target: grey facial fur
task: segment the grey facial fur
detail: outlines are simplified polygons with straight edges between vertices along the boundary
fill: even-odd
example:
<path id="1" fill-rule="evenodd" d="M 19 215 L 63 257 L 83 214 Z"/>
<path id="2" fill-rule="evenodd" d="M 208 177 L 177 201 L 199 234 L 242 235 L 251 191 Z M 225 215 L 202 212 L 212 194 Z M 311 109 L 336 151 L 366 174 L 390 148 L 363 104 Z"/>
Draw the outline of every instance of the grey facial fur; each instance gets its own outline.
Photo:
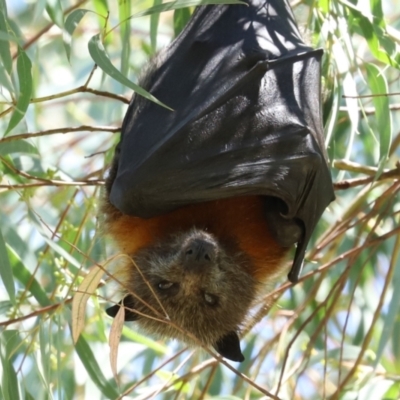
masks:
<path id="1" fill-rule="evenodd" d="M 257 284 L 253 277 L 246 272 L 245 264 L 249 262 L 244 255 L 238 252 L 227 251 L 226 246 L 220 244 L 214 236 L 202 230 L 194 228 L 188 232 L 177 234 L 167 240 L 138 252 L 134 257 L 136 265 L 131 267 L 131 275 L 128 280 L 129 292 L 137 295 L 129 300 L 129 308 L 151 317 L 166 318 L 194 336 L 205 345 L 214 345 L 222 337 L 232 331 L 237 332 L 257 292 Z M 195 342 L 180 330 L 168 323 L 137 315 L 137 318 L 131 314 L 131 319 L 136 320 L 145 331 L 163 337 L 174 337 L 190 343 Z M 158 311 L 157 315 L 146 304 Z"/>

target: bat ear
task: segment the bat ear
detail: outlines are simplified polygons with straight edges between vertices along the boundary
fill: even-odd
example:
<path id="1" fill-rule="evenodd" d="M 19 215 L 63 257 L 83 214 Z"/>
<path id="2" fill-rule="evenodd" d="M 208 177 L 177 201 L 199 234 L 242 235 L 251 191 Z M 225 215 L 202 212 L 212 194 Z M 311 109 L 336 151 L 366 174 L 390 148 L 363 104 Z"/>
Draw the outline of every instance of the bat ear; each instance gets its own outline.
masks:
<path id="1" fill-rule="evenodd" d="M 114 318 L 117 314 L 121 306 L 125 306 L 125 321 L 134 321 L 138 319 L 138 314 L 137 314 L 131 310 L 135 308 L 135 300 L 133 296 L 131 295 L 126 295 L 119 303 L 105 310 L 108 315 Z"/>
<path id="2" fill-rule="evenodd" d="M 238 336 L 236 332 L 231 331 L 219 339 L 214 346 L 215 350 L 223 357 L 233 361 L 242 362 L 245 358 L 241 352 L 240 345 L 240 341 Z"/>

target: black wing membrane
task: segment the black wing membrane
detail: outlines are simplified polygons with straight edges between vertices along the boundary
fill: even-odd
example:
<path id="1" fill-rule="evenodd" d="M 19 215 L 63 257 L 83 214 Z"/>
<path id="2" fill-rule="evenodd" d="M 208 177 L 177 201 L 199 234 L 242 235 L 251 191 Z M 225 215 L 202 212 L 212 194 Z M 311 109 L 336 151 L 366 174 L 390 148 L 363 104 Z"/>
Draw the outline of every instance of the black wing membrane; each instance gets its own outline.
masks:
<path id="1" fill-rule="evenodd" d="M 286 0 L 249 0 L 246 5 L 220 5 L 199 7 L 182 33 L 161 53 L 144 81 L 145 88 L 175 111 L 171 111 L 137 96 L 133 97 L 123 123 L 121 141 L 117 150 L 117 175 L 110 192 L 110 201 L 123 213 L 145 218 L 150 218 L 190 204 L 243 195 L 264 195 L 278 200 L 267 203 L 266 214 L 277 241 L 286 247 L 298 243 L 289 279 L 294 283 L 298 279 L 307 245 L 314 228 L 325 208 L 334 198 L 331 177 L 326 163 L 320 105 L 320 62 L 323 51 L 310 48 L 302 41 L 290 8 Z"/>

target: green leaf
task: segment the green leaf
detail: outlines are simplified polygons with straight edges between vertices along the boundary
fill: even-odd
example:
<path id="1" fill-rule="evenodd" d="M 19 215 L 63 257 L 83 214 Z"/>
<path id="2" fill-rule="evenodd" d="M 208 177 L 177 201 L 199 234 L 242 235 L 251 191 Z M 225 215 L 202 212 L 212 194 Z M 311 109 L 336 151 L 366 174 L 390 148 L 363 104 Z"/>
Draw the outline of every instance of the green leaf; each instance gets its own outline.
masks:
<path id="1" fill-rule="evenodd" d="M 51 368 L 50 359 L 51 359 L 49 350 L 52 345 L 51 340 L 51 330 L 48 329 L 47 321 L 43 321 L 41 318 L 39 325 L 39 338 L 40 352 L 41 356 L 40 359 L 42 366 L 43 375 L 44 383 L 48 389 L 48 384 L 50 381 L 50 374 Z"/>
<path id="2" fill-rule="evenodd" d="M 39 154 L 37 148 L 25 140 L 17 140 L 8 142 L 2 143 L 0 143 L 0 156 L 5 156 L 17 153 L 33 154 L 37 155 Z"/>
<path id="3" fill-rule="evenodd" d="M 47 0 L 47 3 L 46 10 L 52 22 L 62 29 L 63 29 L 64 23 L 64 14 L 60 0 Z"/>
<path id="4" fill-rule="evenodd" d="M 357 400 L 370 400 L 385 399 L 385 394 L 394 382 L 388 379 L 384 379 L 378 378 L 380 379 L 372 379 L 363 387 L 359 391 L 357 396 Z"/>
<path id="5" fill-rule="evenodd" d="M 31 293 L 41 306 L 45 307 L 46 306 L 51 305 L 51 302 L 44 291 L 39 283 L 22 262 L 20 258 L 16 252 L 10 246 L 6 245 L 9 259 L 11 264 L 14 276 L 22 285 L 24 287 Z"/>
<path id="6" fill-rule="evenodd" d="M 380 155 L 379 157 L 380 161 L 386 161 L 388 156 L 392 139 L 392 127 L 391 114 L 389 106 L 389 100 L 386 95 L 388 92 L 388 87 L 386 79 L 378 67 L 373 64 L 366 64 L 367 76 L 370 89 L 374 96 L 373 101 L 375 108 L 375 116 L 377 123 L 377 129 L 379 133 L 380 151 Z"/>
<path id="7" fill-rule="evenodd" d="M 399 319 L 400 311 L 400 290 L 397 289 L 400 287 L 400 258 L 398 258 L 393 276 L 392 285 L 393 290 L 388 309 L 387 313 L 384 318 L 383 328 L 380 336 L 376 358 L 374 364 L 375 369 L 378 365 L 385 349 L 391 338 L 394 343 L 399 341 L 398 332 L 395 331 L 396 321 L 400 320 Z M 399 246 L 400 240 L 398 236 L 394 246 Z"/>
<path id="8" fill-rule="evenodd" d="M 121 22 L 120 27 L 120 35 L 122 47 L 121 54 L 121 65 L 120 70 L 123 75 L 127 77 L 129 70 L 130 48 L 131 48 L 130 41 L 130 30 L 129 15 L 131 7 L 131 1 L 129 0 L 119 1 L 119 17 Z"/>
<path id="9" fill-rule="evenodd" d="M 12 60 L 10 48 L 10 45 L 7 39 L 4 39 L 4 36 L 0 38 L 0 57 L 3 63 L 5 69 L 9 75 L 11 74 L 12 66 Z M 5 34 L 5 36 L 11 36 L 8 31 L 8 27 L 7 20 L 5 15 L 1 10 L 0 12 L 0 33 Z"/>
<path id="10" fill-rule="evenodd" d="M 6 248 L 6 245 L 0 228 L 0 274 L 1 278 L 9 296 L 11 302 L 15 305 L 15 289 L 11 265 Z"/>
<path id="11" fill-rule="evenodd" d="M 0 86 L 2 86 L 6 88 L 10 93 L 14 93 L 14 89 L 9 76 L 7 74 L 5 68 L 0 68 Z"/>
<path id="12" fill-rule="evenodd" d="M 2 63 L 4 68 L 1 68 L 1 62 L 0 65 L 0 85 L 4 86 L 12 94 L 14 91 L 13 85 L 10 78 L 12 70 L 12 58 L 10 48 L 10 42 L 14 42 L 18 43 L 20 42 L 16 36 L 13 33 L 9 23 L 8 23 L 6 10 L 0 10 L 0 60 Z"/>
<path id="13" fill-rule="evenodd" d="M 115 386 L 110 383 L 105 377 L 99 366 L 91 349 L 87 342 L 83 337 L 83 335 L 81 335 L 75 346 L 78 355 L 88 374 L 92 380 L 99 389 L 107 398 L 112 399 L 118 398 L 119 394 Z"/>
<path id="14" fill-rule="evenodd" d="M 89 45 L 89 52 L 92 58 L 95 62 L 105 73 L 124 85 L 130 88 L 140 95 L 151 101 L 172 111 L 168 106 L 158 100 L 144 89 L 134 83 L 121 73 L 111 62 L 108 55 L 105 50 L 103 45 L 100 39 L 100 35 L 98 34 L 90 38 Z"/>
<path id="15" fill-rule="evenodd" d="M 74 273 L 78 273 L 81 266 L 81 264 L 66 250 L 57 243 L 53 239 L 49 237 L 48 233 L 44 230 L 42 225 L 35 213 L 29 210 L 28 215 L 31 220 L 39 232 L 46 243 L 57 253 L 71 264 L 71 266 L 75 267 Z"/>
<path id="16" fill-rule="evenodd" d="M 239 0 L 181 0 L 183 1 L 178 0 L 178 1 L 169 2 L 157 5 L 144 10 L 133 15 L 129 18 L 136 18 L 157 13 L 189 7 L 202 5 L 219 4 L 235 4 L 248 5 L 244 2 Z"/>
<path id="17" fill-rule="evenodd" d="M 397 359 L 398 368 L 400 368 L 400 342 L 398 339 L 400 336 L 400 318 L 397 318 L 394 325 L 393 329 L 392 342 L 393 350 L 393 354 L 396 361 Z"/>
<path id="18" fill-rule="evenodd" d="M 6 41 L 15 43 L 20 46 L 23 44 L 23 43 L 20 38 L 16 37 L 13 33 L 7 33 L 0 30 L 0 41 Z M 10 22 L 12 22 L 11 20 Z"/>
<path id="19" fill-rule="evenodd" d="M 70 61 L 71 49 L 72 36 L 76 28 L 81 20 L 90 10 L 84 9 L 78 9 L 71 12 L 68 16 L 65 21 L 63 35 L 63 39 L 64 45 L 66 52 L 68 61 Z"/>
<path id="20" fill-rule="evenodd" d="M 349 97 L 358 95 L 357 91 L 356 86 L 353 75 L 349 72 L 345 74 L 343 82 L 343 91 L 345 96 L 350 96 L 345 99 L 348 110 L 348 113 L 351 124 L 351 131 L 348 137 L 347 149 L 345 155 L 346 160 L 350 159 L 353 152 L 353 146 L 356 134 L 358 130 L 359 118 L 358 103 L 357 99 Z M 343 179 L 344 171 L 341 171 L 338 175 L 337 179 L 339 180 Z"/>
<path id="21" fill-rule="evenodd" d="M 163 354 L 164 355 L 168 353 L 168 347 L 146 335 L 143 335 L 131 329 L 125 325 L 123 328 L 122 333 L 123 336 L 133 342 L 138 343 L 144 345 L 148 349 L 150 349 L 159 354 Z"/>
<path id="22" fill-rule="evenodd" d="M 7 7 L 5 1 L 6 0 L 0 0 L 0 9 L 4 14 L 5 15 L 7 16 Z"/>
<path id="23" fill-rule="evenodd" d="M 159 15 L 158 13 L 156 14 L 152 14 L 150 17 L 150 40 L 152 52 L 154 53 L 156 52 L 157 44 L 157 39 L 159 20 Z M 153 6 L 156 6 L 162 3 L 162 0 L 154 0 L 153 2 Z"/>
<path id="24" fill-rule="evenodd" d="M 188 22 L 191 16 L 191 13 L 189 8 L 184 8 L 182 9 L 178 9 L 174 11 L 174 18 L 173 23 L 174 21 L 174 33 L 175 37 L 179 35 L 180 31 L 181 32 Z"/>
<path id="25" fill-rule="evenodd" d="M 319 7 L 322 11 L 325 14 L 329 13 L 330 5 L 330 0 L 320 0 L 319 3 Z"/>
<path id="26" fill-rule="evenodd" d="M 19 336 L 17 331 L 13 330 L 2 331 L 1 337 L 0 348 L 0 356 L 3 370 L 2 377 L 1 393 L 2 393 L 4 400 L 16 400 L 20 399 L 20 393 L 18 383 L 17 375 L 14 369 L 12 362 L 12 356 L 18 346 Z"/>
<path id="27" fill-rule="evenodd" d="M 329 110 L 329 114 L 324 128 L 325 132 L 325 146 L 327 149 L 330 145 L 336 125 L 338 115 L 340 107 L 341 92 L 341 88 L 335 77 L 334 86 L 332 96 L 333 97 L 331 106 Z"/>
<path id="28" fill-rule="evenodd" d="M 31 62 L 29 58 L 23 50 L 19 47 L 19 53 L 17 61 L 17 71 L 19 83 L 19 93 L 15 109 L 11 117 L 9 124 L 5 133 L 6 135 L 21 121 L 25 114 L 28 108 L 31 99 L 32 91 L 32 74 L 31 70 L 32 66 Z"/>
<path id="29" fill-rule="evenodd" d="M 9 301 L 8 300 L 6 301 L 0 301 L 0 315 L 4 315 L 12 308 L 13 304 Z"/>
<path id="30" fill-rule="evenodd" d="M 361 9 L 347 1 L 343 1 L 348 8 L 354 19 L 352 23 L 357 31 L 357 28 L 361 28 L 362 34 L 368 44 L 370 50 L 373 56 L 378 60 L 384 63 L 392 66 L 400 70 L 400 64 L 389 54 L 381 49 L 380 38 L 377 34 L 385 36 L 385 31 L 380 28 L 379 23 L 379 18 L 374 20 L 374 25 L 366 15 L 364 15 Z"/>
<path id="31" fill-rule="evenodd" d="M 38 18 L 42 17 L 43 12 L 46 7 L 47 0 L 36 0 L 34 4 L 34 10 L 33 21 L 37 21 Z"/>
<path id="32" fill-rule="evenodd" d="M 374 21 L 375 25 L 379 20 L 379 24 L 380 26 L 384 26 L 384 15 L 383 13 L 381 0 L 370 0 L 371 13 L 377 21 Z"/>
<path id="33" fill-rule="evenodd" d="M 98 16 L 99 20 L 99 25 L 102 26 L 104 25 L 104 20 L 107 16 L 108 13 L 110 9 L 108 5 L 107 0 L 92 0 L 92 2 L 95 11 Z"/>

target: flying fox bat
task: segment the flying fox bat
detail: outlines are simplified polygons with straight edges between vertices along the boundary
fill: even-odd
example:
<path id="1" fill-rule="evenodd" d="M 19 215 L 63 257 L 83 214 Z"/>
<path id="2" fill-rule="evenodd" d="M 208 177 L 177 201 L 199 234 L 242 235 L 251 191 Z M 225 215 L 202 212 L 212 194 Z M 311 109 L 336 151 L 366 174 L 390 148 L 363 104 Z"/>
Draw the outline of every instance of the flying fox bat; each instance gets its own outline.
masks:
<path id="1" fill-rule="evenodd" d="M 188 342 L 213 346 L 223 357 L 242 362 L 238 331 L 262 284 L 271 282 L 282 270 L 282 261 L 289 249 L 296 245 L 294 260 L 288 276 L 293 283 L 298 280 L 309 239 L 323 211 L 334 198 L 332 183 L 326 160 L 320 107 L 320 62 L 323 50 L 315 50 L 303 43 L 287 0 L 246 0 L 246 4 L 198 6 L 184 30 L 153 62 L 140 82 L 143 87 L 174 111 L 170 110 L 134 94 L 123 122 L 121 136 L 106 185 L 106 198 L 103 205 L 106 230 L 124 252 L 130 255 L 136 264 L 124 265 L 126 295 L 121 302 L 106 311 L 113 317 L 125 305 L 125 319 L 138 321 L 145 330 L 163 336 L 179 338 Z M 167 316 L 170 324 L 154 320 L 155 314 Z"/>

